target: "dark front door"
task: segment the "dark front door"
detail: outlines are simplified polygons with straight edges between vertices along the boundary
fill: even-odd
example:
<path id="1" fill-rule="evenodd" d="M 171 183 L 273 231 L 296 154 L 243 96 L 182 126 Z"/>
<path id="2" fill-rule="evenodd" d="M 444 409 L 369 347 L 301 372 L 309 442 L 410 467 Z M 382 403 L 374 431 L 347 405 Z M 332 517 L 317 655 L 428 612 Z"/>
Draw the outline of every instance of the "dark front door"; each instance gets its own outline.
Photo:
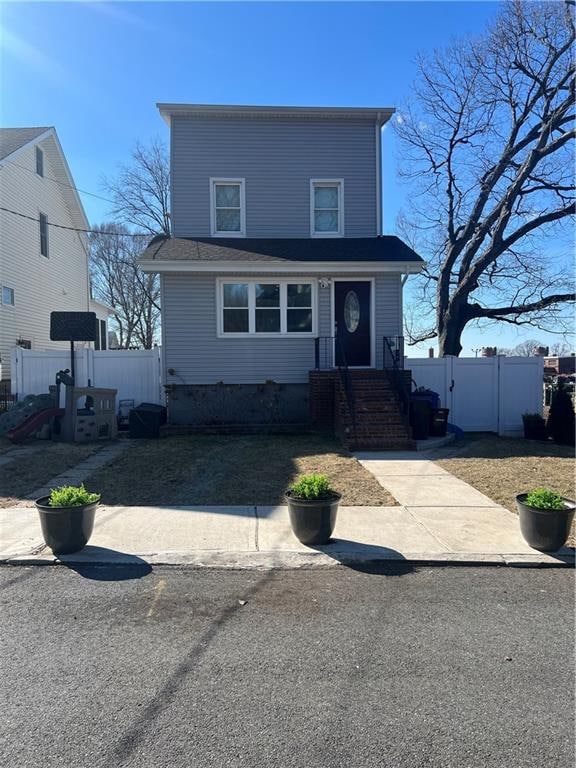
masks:
<path id="1" fill-rule="evenodd" d="M 336 342 L 335 355 L 336 365 L 361 366 L 370 367 L 371 361 L 371 281 L 334 281 L 335 309 L 335 328 Z"/>

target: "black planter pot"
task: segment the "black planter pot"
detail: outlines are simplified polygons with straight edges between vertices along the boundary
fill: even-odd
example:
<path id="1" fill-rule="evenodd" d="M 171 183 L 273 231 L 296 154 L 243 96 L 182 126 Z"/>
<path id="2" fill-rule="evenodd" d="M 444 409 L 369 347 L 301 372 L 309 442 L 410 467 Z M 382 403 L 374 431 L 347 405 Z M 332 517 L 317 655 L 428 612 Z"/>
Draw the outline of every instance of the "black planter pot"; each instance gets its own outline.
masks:
<path id="1" fill-rule="evenodd" d="M 522 536 L 531 547 L 543 551 L 555 551 L 564 545 L 568 537 L 575 512 L 575 502 L 564 498 L 565 508 L 560 510 L 540 509 L 529 506 L 524 502 L 528 494 L 520 494 L 516 498 Z"/>
<path id="2" fill-rule="evenodd" d="M 39 515 L 44 539 L 47 546 L 51 548 L 55 555 L 60 555 L 74 553 L 85 547 L 88 542 L 93 530 L 95 513 L 99 500 L 86 505 L 62 507 L 52 507 L 48 503 L 50 497 L 46 496 L 35 501 Z"/>
<path id="3" fill-rule="evenodd" d="M 306 500 L 293 497 L 289 491 L 285 495 L 288 505 L 291 525 L 294 533 L 301 543 L 308 545 L 316 545 L 329 543 L 336 521 L 338 506 L 342 495 L 335 493 L 329 499 L 315 500 Z"/>

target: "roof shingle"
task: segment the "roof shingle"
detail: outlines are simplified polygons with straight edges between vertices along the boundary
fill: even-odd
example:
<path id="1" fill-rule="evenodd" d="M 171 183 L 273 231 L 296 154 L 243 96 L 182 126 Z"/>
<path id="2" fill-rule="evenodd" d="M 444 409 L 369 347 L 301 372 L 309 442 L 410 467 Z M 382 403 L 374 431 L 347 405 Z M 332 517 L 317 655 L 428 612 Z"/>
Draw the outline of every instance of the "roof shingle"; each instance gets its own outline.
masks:
<path id="1" fill-rule="evenodd" d="M 29 127 L 27 128 L 0 128 L 0 160 L 8 156 L 23 146 L 49 130 L 49 127 Z"/>
<path id="2" fill-rule="evenodd" d="M 393 262 L 403 263 L 410 262 L 424 263 L 423 259 L 401 240 L 395 236 L 386 235 L 373 238 L 269 238 L 264 239 L 244 238 L 169 238 L 158 236 L 151 241 L 141 256 L 141 260 L 172 261 L 247 261 L 268 263 L 297 262 Z"/>

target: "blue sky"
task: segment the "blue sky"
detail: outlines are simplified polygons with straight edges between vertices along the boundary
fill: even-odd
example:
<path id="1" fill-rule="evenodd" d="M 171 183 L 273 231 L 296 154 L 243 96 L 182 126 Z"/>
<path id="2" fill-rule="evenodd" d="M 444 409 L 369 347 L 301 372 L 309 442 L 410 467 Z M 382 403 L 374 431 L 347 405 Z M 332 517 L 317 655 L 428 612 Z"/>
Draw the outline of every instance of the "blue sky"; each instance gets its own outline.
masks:
<path id="1" fill-rule="evenodd" d="M 446 45 L 453 36 L 476 35 L 497 12 L 498 2 L 370 2 L 366 3 L 306 2 L 170 3 L 0 2 L 0 123 L 5 126 L 55 125 L 78 187 L 105 196 L 101 183 L 102 175 L 113 175 L 118 163 L 128 160 L 133 142 L 159 136 L 167 141 L 168 132 L 155 107 L 156 101 L 174 102 L 325 105 L 400 106 L 410 93 L 417 53 Z M 391 130 L 384 130 L 384 232 L 392 232 L 406 191 L 396 180 L 396 146 Z M 466 332 L 465 353 L 483 344 L 514 345 L 519 339 L 514 330 L 504 326 L 500 331 Z M 106 217 L 108 203 L 86 195 L 81 195 L 90 221 L 95 224 Z M 546 335 L 534 329 L 521 335 L 544 339 Z"/>

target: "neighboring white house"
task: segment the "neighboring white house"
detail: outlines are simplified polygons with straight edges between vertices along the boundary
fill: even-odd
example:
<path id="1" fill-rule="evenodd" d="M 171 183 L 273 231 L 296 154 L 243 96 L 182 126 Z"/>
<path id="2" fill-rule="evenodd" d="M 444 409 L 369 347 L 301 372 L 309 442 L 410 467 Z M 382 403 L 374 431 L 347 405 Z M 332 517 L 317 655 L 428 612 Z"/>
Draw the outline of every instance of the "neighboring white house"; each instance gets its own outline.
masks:
<path id="1" fill-rule="evenodd" d="M 0 128 L 0 351 L 2 378 L 10 379 L 10 349 L 16 345 L 38 350 L 68 348 L 68 342 L 54 342 L 50 340 L 50 312 L 55 311 L 94 311 L 90 298 L 87 235 L 73 230 L 87 230 L 89 224 L 55 130 L 52 126 L 31 128 Z M 99 320 L 108 318 L 106 309 L 100 306 L 97 315 Z"/>

